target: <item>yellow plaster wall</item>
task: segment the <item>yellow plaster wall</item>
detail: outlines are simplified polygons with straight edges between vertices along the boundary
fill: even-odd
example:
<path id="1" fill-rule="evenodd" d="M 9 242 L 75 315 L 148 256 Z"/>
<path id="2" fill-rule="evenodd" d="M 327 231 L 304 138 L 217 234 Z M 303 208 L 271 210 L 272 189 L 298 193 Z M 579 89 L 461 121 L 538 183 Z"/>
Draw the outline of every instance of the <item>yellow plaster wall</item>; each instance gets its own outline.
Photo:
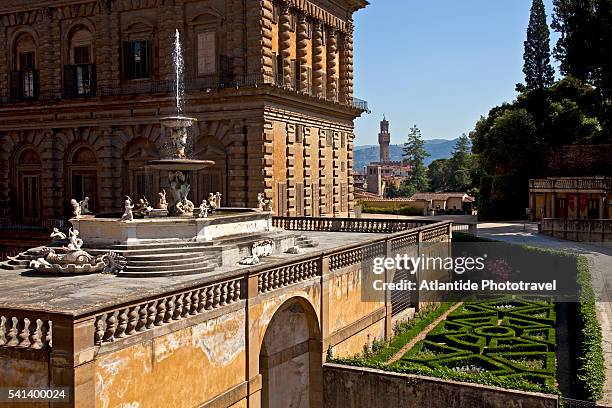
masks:
<path id="1" fill-rule="evenodd" d="M 345 327 L 377 310 L 384 306 L 384 302 L 363 302 L 361 297 L 362 293 L 361 270 L 361 264 L 357 264 L 348 268 L 346 273 L 334 276 L 330 279 L 329 304 L 329 334 Z"/>
<path id="2" fill-rule="evenodd" d="M 131 404 L 140 408 L 153 407 L 195 407 L 244 381 L 246 377 L 245 318 L 245 310 L 241 309 L 237 311 L 118 351 L 97 357 L 95 363 L 96 408 L 122 407 Z"/>
<path id="3" fill-rule="evenodd" d="M 300 289 L 296 288 L 292 290 L 286 289 L 282 294 L 267 298 L 255 305 L 249 308 L 249 325 L 257 324 L 258 328 L 259 342 L 260 348 L 264 338 L 266 330 L 274 315 L 283 303 L 295 297 L 299 297 L 308 301 L 315 311 L 317 318 L 317 322 L 320 322 L 320 311 L 321 297 L 320 286 L 317 284 Z"/>
<path id="4" fill-rule="evenodd" d="M 384 318 L 356 334 L 336 345 L 332 347 L 332 352 L 334 357 L 344 357 L 353 356 L 362 352 L 366 344 L 371 344 L 371 342 L 377 339 L 379 340 L 384 338 L 385 322 Z"/>
<path id="5" fill-rule="evenodd" d="M 34 389 L 45 388 L 49 386 L 49 367 L 48 360 L 37 361 L 7 357 L 0 357 L 0 388 L 32 388 Z M 22 408 L 26 407 L 31 408 L 47 407 L 48 403 L 13 403 L 3 402 L 0 406 L 8 408 Z"/>

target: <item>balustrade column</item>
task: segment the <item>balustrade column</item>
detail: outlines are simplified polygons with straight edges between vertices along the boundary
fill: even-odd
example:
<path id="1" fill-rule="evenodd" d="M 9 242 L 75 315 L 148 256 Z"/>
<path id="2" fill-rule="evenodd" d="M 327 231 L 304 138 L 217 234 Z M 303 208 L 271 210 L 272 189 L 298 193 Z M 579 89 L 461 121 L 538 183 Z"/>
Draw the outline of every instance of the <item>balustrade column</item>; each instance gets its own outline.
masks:
<path id="1" fill-rule="evenodd" d="M 296 75 L 299 80 L 299 90 L 308 93 L 308 85 L 307 58 L 308 36 L 308 28 L 306 16 L 304 13 L 300 13 L 298 17 L 297 32 L 297 44 L 296 53 L 299 72 L 296 72 Z"/>
<path id="2" fill-rule="evenodd" d="M 330 28 L 327 33 L 326 61 L 327 75 L 327 83 L 326 87 L 327 93 L 327 99 L 336 101 L 338 97 L 337 93 L 338 87 L 338 52 L 337 33 L 334 28 Z"/>
<path id="3" fill-rule="evenodd" d="M 323 92 L 324 68 L 323 62 L 324 58 L 323 38 L 322 23 L 316 19 L 313 23 L 313 37 L 312 41 L 313 45 L 312 60 L 313 68 L 312 66 L 313 95 L 317 96 L 321 96 Z"/>
<path id="4" fill-rule="evenodd" d="M 279 21 L 279 51 L 282 63 L 282 67 L 278 67 L 280 75 L 282 72 L 283 86 L 291 86 L 292 84 L 291 78 L 292 74 L 291 69 L 291 55 L 290 51 L 291 43 L 291 20 L 290 9 L 288 3 L 282 3 Z"/>

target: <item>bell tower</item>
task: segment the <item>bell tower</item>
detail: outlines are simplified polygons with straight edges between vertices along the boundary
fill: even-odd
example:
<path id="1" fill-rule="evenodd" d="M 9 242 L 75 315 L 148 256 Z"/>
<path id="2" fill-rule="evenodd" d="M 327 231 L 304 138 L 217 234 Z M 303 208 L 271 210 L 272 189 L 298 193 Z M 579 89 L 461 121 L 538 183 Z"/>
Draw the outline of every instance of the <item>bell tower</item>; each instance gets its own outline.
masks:
<path id="1" fill-rule="evenodd" d="M 380 162 L 387 162 L 390 160 L 389 157 L 390 133 L 389 132 L 389 123 L 386 119 L 384 114 L 383 119 L 380 123 L 380 132 L 378 135 L 378 140 L 380 148 Z"/>

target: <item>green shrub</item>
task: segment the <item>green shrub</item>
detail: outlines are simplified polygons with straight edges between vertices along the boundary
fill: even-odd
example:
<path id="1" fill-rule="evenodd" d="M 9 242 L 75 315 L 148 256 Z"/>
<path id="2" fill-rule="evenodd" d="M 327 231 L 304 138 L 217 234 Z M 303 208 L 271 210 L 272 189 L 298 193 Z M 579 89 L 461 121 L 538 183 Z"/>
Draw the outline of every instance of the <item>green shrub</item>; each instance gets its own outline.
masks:
<path id="1" fill-rule="evenodd" d="M 405 206 L 398 208 L 400 209 L 375 207 L 364 204 L 362 204 L 362 213 L 379 214 L 406 215 L 407 216 L 418 216 L 423 215 L 423 210 L 410 206 Z"/>
<path id="2" fill-rule="evenodd" d="M 544 343 L 528 340 L 521 338 L 516 337 L 512 338 L 493 338 L 486 349 L 482 350 L 486 354 L 508 352 L 516 352 L 553 351 L 554 347 Z"/>
<path id="3" fill-rule="evenodd" d="M 423 340 L 414 345 L 402 358 L 402 360 L 416 362 L 426 362 L 435 359 L 469 355 L 470 351 L 463 350 L 446 345 L 433 342 L 427 340 Z"/>
<path id="4" fill-rule="evenodd" d="M 495 353 L 487 354 L 487 356 L 495 360 L 503 363 L 519 371 L 540 374 L 547 374 L 554 376 L 556 372 L 556 360 L 554 352 L 505 352 L 503 353 Z"/>
<path id="5" fill-rule="evenodd" d="M 453 306 L 453 303 L 449 303 L 433 304 L 428 306 L 416 314 L 414 318 L 405 322 L 398 323 L 394 328 L 394 338 L 390 340 L 386 346 L 375 355 L 367 358 L 373 362 L 379 362 L 384 363 L 394 355 L 406 344 L 415 337 L 429 325 Z"/>
<path id="6" fill-rule="evenodd" d="M 483 350 L 486 345 L 486 338 L 467 333 L 465 334 L 458 334 L 450 335 L 446 336 L 448 343 L 455 347 L 465 350 L 468 350 L 475 354 L 481 354 Z"/>
<path id="7" fill-rule="evenodd" d="M 602 344 L 602 332 L 596 316 L 595 294 L 593 290 L 587 258 L 580 256 L 576 260 L 578 273 L 577 281 L 580 289 L 580 300 L 576 305 L 577 311 L 577 320 L 576 324 L 577 334 L 577 366 L 578 390 L 579 398 L 594 401 L 603 398 L 603 387 L 605 380 L 605 368 Z"/>

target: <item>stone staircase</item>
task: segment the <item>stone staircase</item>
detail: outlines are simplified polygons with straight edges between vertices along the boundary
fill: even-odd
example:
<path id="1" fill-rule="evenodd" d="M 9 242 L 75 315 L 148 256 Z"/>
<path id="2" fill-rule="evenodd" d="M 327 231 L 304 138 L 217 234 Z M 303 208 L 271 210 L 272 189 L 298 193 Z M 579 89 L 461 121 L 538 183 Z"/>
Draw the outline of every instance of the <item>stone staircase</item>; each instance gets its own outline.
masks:
<path id="1" fill-rule="evenodd" d="M 210 272 L 224 264 L 237 264 L 241 258 L 250 254 L 250 249 L 254 241 L 265 239 L 272 239 L 279 246 L 281 241 L 291 239 L 294 244 L 302 248 L 312 248 L 318 246 L 318 242 L 301 235 L 283 232 L 270 234 L 257 234 L 229 236 L 218 240 L 207 242 L 188 242 L 184 241 L 140 243 L 135 245 L 114 245 L 96 248 L 83 248 L 93 256 L 100 256 L 112 251 L 126 258 L 127 263 L 123 270 L 116 275 L 122 277 L 156 277 L 198 274 Z M 0 264 L 0 269 L 11 270 L 19 270 L 28 269 L 30 261 L 37 258 L 36 249 L 30 249 Z M 60 251 L 59 247 L 55 249 Z"/>
<path id="2" fill-rule="evenodd" d="M 13 257 L 8 257 L 7 261 L 0 262 L 0 269 L 7 270 L 20 270 L 29 268 L 30 261 L 35 259 L 38 257 L 30 251 L 32 249 L 28 249 L 28 250 L 17 255 Z"/>
<path id="3" fill-rule="evenodd" d="M 309 238 L 303 235 L 299 235 L 295 240 L 295 245 L 301 248 L 311 248 L 319 246 L 319 242 Z"/>
<path id="4" fill-rule="evenodd" d="M 125 257 L 128 265 L 117 275 L 123 277 L 145 277 L 168 276 L 187 275 L 204 273 L 212 271 L 219 265 L 214 252 L 209 250 L 213 243 L 207 242 L 181 242 L 177 243 L 161 243 L 141 244 L 128 246 L 122 245 L 116 245 L 101 249 L 87 249 L 91 255 L 101 255 L 109 251 L 113 251 Z"/>

